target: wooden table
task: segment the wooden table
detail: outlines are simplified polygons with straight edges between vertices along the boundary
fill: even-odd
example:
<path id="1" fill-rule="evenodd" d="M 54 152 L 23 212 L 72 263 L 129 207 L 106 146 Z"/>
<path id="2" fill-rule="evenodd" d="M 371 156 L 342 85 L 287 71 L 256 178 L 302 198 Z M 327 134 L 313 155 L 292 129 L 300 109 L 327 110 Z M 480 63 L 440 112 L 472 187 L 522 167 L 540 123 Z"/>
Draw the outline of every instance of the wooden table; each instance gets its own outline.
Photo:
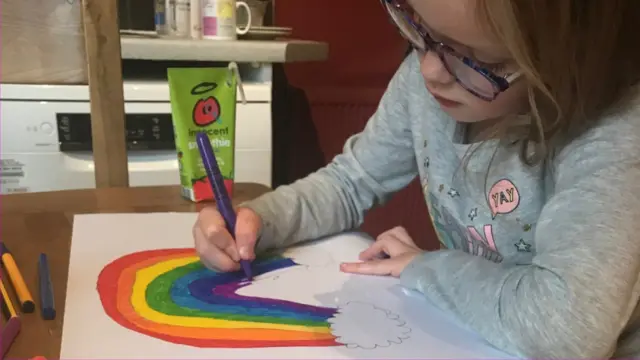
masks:
<path id="1" fill-rule="evenodd" d="M 65 302 L 73 218 L 74 214 L 136 212 L 195 212 L 207 204 L 195 204 L 181 197 L 178 187 L 135 187 L 125 188 L 97 189 L 9 195 L 0 197 L 1 215 L 0 239 L 5 243 L 12 253 L 38 306 L 35 313 L 21 315 L 22 329 L 6 358 L 28 358 L 40 355 L 52 359 L 58 359 L 60 353 L 64 307 Z M 42 252 L 47 253 L 53 282 L 57 315 L 54 321 L 45 321 L 40 317 L 37 272 L 37 257 Z M 269 190 L 266 186 L 256 184 L 237 184 L 233 198 L 234 205 L 254 198 Z"/>

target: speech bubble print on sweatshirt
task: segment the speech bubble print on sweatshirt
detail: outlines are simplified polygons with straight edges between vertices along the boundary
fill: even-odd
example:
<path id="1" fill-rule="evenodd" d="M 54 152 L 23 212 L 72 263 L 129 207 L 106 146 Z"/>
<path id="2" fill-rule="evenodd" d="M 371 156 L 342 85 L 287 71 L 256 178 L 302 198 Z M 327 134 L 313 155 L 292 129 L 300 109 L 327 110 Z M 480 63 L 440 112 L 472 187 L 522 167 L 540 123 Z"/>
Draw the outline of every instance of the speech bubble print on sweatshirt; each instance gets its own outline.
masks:
<path id="1" fill-rule="evenodd" d="M 507 214 L 512 212 L 518 207 L 520 200 L 520 195 L 518 189 L 513 183 L 513 182 L 507 179 L 503 179 L 496 182 L 491 188 L 488 195 L 488 201 L 492 215 L 492 219 L 495 219 L 498 214 Z"/>

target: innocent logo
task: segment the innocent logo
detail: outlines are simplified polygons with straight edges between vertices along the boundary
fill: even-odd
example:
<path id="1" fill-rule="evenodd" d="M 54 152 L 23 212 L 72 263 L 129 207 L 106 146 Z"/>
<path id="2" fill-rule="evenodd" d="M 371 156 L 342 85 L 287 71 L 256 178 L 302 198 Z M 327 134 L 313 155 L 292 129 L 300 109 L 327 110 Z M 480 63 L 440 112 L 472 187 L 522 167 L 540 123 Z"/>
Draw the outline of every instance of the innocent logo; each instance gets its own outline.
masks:
<path id="1" fill-rule="evenodd" d="M 197 101 L 194 106 L 192 115 L 194 124 L 200 127 L 203 127 L 211 124 L 218 120 L 221 114 L 219 101 L 215 97 L 208 96 L 210 97 L 203 98 Z M 205 82 L 197 85 L 191 90 L 191 94 L 196 95 L 203 95 L 214 90 L 217 86 L 217 83 Z"/>

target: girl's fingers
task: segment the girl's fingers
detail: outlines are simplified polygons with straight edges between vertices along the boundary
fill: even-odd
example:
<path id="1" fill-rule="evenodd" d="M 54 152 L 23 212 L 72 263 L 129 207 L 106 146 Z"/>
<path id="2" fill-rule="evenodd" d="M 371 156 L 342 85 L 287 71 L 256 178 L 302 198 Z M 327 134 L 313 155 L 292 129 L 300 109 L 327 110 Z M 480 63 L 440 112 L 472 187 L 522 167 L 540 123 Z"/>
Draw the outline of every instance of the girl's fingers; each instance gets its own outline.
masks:
<path id="1" fill-rule="evenodd" d="M 415 247 L 415 243 L 404 227 L 401 226 L 397 226 L 389 231 L 389 233 L 405 244 L 410 246 Z"/>
<path id="2" fill-rule="evenodd" d="M 377 240 L 377 241 L 373 243 L 370 247 L 361 252 L 359 256 L 360 260 L 366 261 L 369 260 L 373 259 L 377 257 L 382 253 L 386 253 L 384 248 L 385 246 L 384 241 L 381 241 Z"/>
<path id="3" fill-rule="evenodd" d="M 353 273 L 369 275 L 388 275 L 392 273 L 393 259 L 377 259 L 359 263 L 342 263 L 340 266 L 341 271 L 348 273 Z"/>
<path id="4" fill-rule="evenodd" d="M 261 219 L 253 210 L 246 208 L 240 208 L 237 212 L 236 234 L 235 234 L 239 257 L 244 260 L 253 260 L 255 257 L 255 246 L 257 239 L 257 235 L 261 226 Z"/>
<path id="5" fill-rule="evenodd" d="M 361 252 L 359 258 L 365 261 L 380 257 L 383 258 L 393 257 L 404 253 L 408 251 L 413 251 L 417 248 L 412 242 L 409 244 L 406 243 L 408 235 L 405 230 L 406 235 L 404 240 L 399 236 L 405 236 L 401 233 L 399 233 L 393 229 L 380 235 L 374 243 L 368 248 Z M 412 241 L 409 237 L 408 241 Z"/>
<path id="6" fill-rule="evenodd" d="M 202 230 L 196 226 L 193 231 L 194 232 L 196 253 L 198 253 L 202 263 L 208 268 L 213 270 L 225 272 L 239 270 L 239 263 L 233 261 L 229 255 L 210 242 L 205 236 Z"/>
<path id="7" fill-rule="evenodd" d="M 369 275 L 390 275 L 394 277 L 399 277 L 408 264 L 420 253 L 417 252 L 407 252 L 409 253 L 402 254 L 398 256 L 387 259 L 378 259 L 357 263 L 343 263 L 340 267 L 341 271 L 348 273 L 353 273 Z"/>
<path id="8" fill-rule="evenodd" d="M 236 243 L 231 235 L 227 230 L 224 219 L 220 213 L 213 207 L 209 206 L 202 209 L 199 214 L 198 223 L 203 236 L 210 243 L 215 247 L 219 249 L 223 249 L 232 260 L 239 261 L 240 257 L 237 248 Z"/>

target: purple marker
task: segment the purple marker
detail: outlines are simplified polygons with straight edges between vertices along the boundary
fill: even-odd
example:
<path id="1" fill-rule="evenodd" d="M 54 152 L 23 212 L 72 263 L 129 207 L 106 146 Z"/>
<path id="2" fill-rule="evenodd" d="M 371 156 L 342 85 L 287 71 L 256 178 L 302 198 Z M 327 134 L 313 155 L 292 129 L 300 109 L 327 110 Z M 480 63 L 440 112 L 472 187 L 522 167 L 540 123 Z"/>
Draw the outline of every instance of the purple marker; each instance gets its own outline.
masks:
<path id="1" fill-rule="evenodd" d="M 2 341 L 0 345 L 0 359 L 4 359 L 11 346 L 18 334 L 21 330 L 21 321 L 17 316 L 13 316 L 8 319 L 2 331 Z"/>
<path id="2" fill-rule="evenodd" d="M 221 173 L 207 134 L 203 132 L 196 133 L 196 140 L 210 184 L 212 188 L 218 210 L 222 215 L 225 221 L 226 227 L 230 234 L 235 238 L 235 233 L 236 215 L 225 186 L 223 178 Z M 239 260 L 247 279 L 252 280 L 251 266 L 247 260 Z"/>

